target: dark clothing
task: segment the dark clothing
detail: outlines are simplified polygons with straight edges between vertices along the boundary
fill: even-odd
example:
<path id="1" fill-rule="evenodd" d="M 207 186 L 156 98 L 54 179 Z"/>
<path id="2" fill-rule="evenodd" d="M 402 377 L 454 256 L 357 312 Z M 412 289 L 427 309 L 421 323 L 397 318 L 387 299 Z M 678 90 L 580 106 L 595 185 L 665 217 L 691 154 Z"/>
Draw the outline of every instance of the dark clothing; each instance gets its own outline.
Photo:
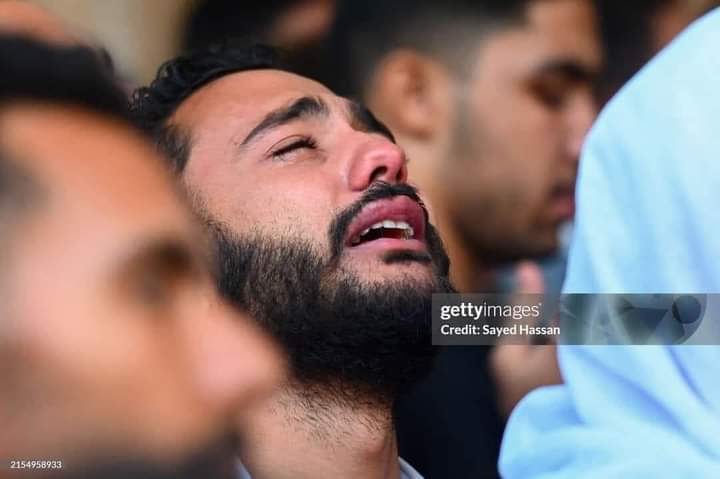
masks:
<path id="1" fill-rule="evenodd" d="M 398 401 L 396 412 L 399 451 L 401 456 L 414 466 L 426 479 L 498 479 L 497 462 L 504 423 L 498 411 L 494 386 L 490 376 L 488 363 L 491 346 L 455 346 L 441 348 L 434 368 L 429 377 L 415 388 L 411 393 Z"/>

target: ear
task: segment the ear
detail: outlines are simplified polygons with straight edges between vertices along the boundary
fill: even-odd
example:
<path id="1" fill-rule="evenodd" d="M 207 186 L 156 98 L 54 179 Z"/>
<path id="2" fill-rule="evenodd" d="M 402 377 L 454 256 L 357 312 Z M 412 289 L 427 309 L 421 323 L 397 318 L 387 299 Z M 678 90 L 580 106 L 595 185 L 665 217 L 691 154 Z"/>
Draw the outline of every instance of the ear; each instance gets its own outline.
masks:
<path id="1" fill-rule="evenodd" d="M 435 135 L 445 122 L 450 103 L 449 92 L 449 81 L 444 69 L 435 61 L 426 56 L 411 50 L 398 50 L 387 55 L 380 63 L 370 83 L 367 96 L 368 103 L 377 114 L 395 133 L 420 139 L 426 139 Z"/>

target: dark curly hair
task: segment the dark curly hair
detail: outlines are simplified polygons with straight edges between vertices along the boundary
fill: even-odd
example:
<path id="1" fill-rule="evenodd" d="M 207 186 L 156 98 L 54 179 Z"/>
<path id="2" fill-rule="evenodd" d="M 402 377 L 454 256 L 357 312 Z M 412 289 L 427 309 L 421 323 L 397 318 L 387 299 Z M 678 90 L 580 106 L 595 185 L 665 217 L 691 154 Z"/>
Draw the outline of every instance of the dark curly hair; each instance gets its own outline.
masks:
<path id="1" fill-rule="evenodd" d="M 233 73 L 252 70 L 271 69 L 288 70 L 278 51 L 271 47 L 257 44 L 243 47 L 236 44 L 224 43 L 199 49 L 177 57 L 163 64 L 159 69 L 156 77 L 149 86 L 137 89 L 132 95 L 130 111 L 134 122 L 139 128 L 151 137 L 164 157 L 169 161 L 173 170 L 178 174 L 183 171 L 187 163 L 191 146 L 190 134 L 177 126 L 169 123 L 169 119 L 183 101 L 193 93 L 214 80 Z"/>

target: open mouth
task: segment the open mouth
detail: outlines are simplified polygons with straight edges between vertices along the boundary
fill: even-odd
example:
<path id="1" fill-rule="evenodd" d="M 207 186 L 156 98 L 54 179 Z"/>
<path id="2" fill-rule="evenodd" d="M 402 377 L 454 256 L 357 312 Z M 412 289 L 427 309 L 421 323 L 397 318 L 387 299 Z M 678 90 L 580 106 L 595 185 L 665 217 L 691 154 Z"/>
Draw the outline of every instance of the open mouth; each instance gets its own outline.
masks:
<path id="1" fill-rule="evenodd" d="M 351 238 L 350 246 L 355 246 L 382 238 L 388 238 L 406 240 L 413 239 L 415 235 L 414 229 L 405 221 L 400 221 L 384 220 L 374 224 L 360 233 L 360 235 Z"/>
<path id="2" fill-rule="evenodd" d="M 416 249 L 424 247 L 425 221 L 425 213 L 421 206 L 413 200 L 405 196 L 400 196 L 390 199 L 377 201 L 365 207 L 348 228 L 348 234 L 346 238 L 346 246 L 353 248 L 369 245 L 384 245 L 388 247 Z"/>

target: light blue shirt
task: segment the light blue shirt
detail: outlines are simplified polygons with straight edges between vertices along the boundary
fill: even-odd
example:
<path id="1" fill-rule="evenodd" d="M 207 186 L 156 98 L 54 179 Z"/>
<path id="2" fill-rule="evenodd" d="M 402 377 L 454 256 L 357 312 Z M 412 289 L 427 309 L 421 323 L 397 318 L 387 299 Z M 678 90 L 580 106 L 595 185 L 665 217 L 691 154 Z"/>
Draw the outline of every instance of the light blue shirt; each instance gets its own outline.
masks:
<path id="1" fill-rule="evenodd" d="M 694 24 L 635 77 L 604 110 L 587 141 L 580 166 L 576 230 L 570 254 L 565 293 L 720 293 L 720 10 L 716 10 Z M 720 478 L 720 346 L 616 346 L 596 347 L 560 346 L 559 359 L 566 385 L 537 389 L 518 405 L 509 420 L 501 451 L 500 470 L 504 478 Z M 702 327 L 718 328 L 720 318 L 705 318 Z"/>

